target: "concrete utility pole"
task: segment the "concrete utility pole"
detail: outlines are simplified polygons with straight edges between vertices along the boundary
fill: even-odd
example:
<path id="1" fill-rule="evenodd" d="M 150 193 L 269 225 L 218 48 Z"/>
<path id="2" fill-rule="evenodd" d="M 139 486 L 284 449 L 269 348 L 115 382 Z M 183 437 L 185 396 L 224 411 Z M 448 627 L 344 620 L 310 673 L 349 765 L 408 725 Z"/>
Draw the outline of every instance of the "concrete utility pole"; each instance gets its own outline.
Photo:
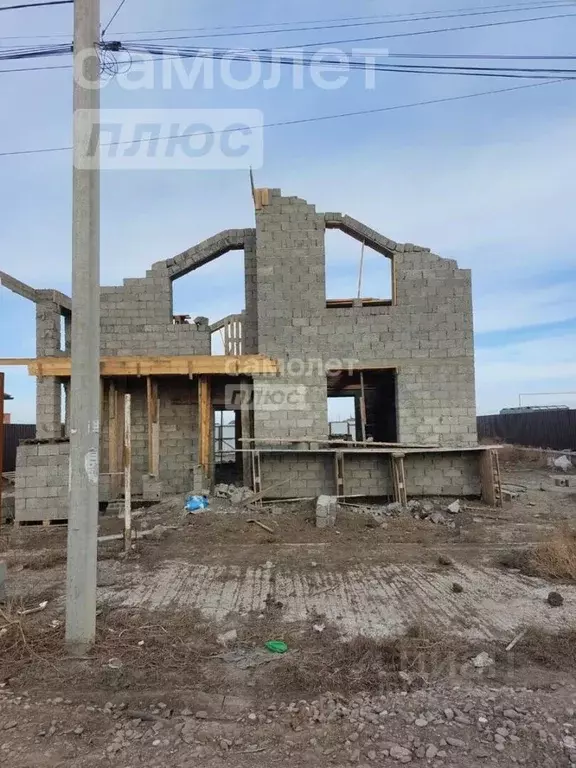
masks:
<path id="1" fill-rule="evenodd" d="M 66 641 L 71 653 L 83 655 L 95 639 L 100 410 L 100 202 L 99 163 L 89 156 L 91 146 L 98 146 L 95 124 L 99 123 L 100 94 L 99 89 L 100 67 L 97 48 L 99 38 L 100 0 L 74 0 L 74 86 L 73 99 L 74 121 L 73 189 L 72 336 L 71 408 L 70 415 L 70 508 L 68 526 L 66 613 Z"/>

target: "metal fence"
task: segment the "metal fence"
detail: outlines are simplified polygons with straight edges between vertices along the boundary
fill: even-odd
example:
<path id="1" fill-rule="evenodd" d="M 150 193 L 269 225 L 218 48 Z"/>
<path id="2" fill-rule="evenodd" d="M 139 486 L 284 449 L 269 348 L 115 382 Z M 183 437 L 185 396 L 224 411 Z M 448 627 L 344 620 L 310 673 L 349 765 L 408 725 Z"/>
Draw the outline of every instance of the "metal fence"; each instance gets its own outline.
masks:
<path id="1" fill-rule="evenodd" d="M 34 438 L 36 431 L 35 425 L 23 424 L 4 424 L 3 460 L 4 458 L 2 472 L 11 472 L 15 471 L 16 465 L 16 450 L 21 440 Z"/>
<path id="2" fill-rule="evenodd" d="M 506 443 L 559 450 L 576 450 L 576 410 L 538 411 L 527 413 L 501 414 L 478 417 L 477 422 L 479 439 L 483 438 L 502 441 Z"/>

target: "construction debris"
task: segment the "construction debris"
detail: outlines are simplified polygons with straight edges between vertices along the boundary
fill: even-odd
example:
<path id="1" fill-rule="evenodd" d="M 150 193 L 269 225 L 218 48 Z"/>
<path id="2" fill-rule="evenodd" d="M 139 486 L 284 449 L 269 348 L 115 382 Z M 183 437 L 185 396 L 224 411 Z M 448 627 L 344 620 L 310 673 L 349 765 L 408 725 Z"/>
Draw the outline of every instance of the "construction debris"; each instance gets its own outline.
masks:
<path id="1" fill-rule="evenodd" d="M 489 656 L 487 652 L 483 651 L 475 657 L 472 661 L 473 666 L 478 669 L 488 668 L 496 663 L 493 658 Z"/>
<path id="2" fill-rule="evenodd" d="M 274 530 L 270 527 L 259 521 L 254 519 L 250 519 L 246 522 L 254 524 L 272 534 L 274 533 Z"/>
<path id="3" fill-rule="evenodd" d="M 338 498 L 324 495 L 318 497 L 316 505 L 316 527 L 321 528 L 334 527 L 336 521 L 336 517 L 338 509 Z"/>
<path id="4" fill-rule="evenodd" d="M 562 470 L 560 471 L 566 472 L 574 468 L 571 460 L 567 455 L 562 455 L 553 460 L 553 466 L 557 469 Z"/>

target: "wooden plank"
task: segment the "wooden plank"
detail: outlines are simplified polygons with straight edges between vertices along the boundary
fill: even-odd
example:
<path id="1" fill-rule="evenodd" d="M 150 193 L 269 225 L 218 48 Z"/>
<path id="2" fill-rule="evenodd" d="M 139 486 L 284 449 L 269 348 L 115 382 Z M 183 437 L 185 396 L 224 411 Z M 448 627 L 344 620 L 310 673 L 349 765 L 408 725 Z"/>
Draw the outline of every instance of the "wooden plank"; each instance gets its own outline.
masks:
<path id="1" fill-rule="evenodd" d="M 157 478 L 159 474 L 159 416 L 158 393 L 158 383 L 151 376 L 147 376 L 147 417 L 148 439 L 148 473 L 152 476 Z"/>
<path id="2" fill-rule="evenodd" d="M 111 498 L 117 498 L 118 478 L 116 474 L 119 470 L 118 451 L 118 429 L 117 396 L 116 383 L 110 379 L 107 390 L 108 418 L 108 471 L 111 475 L 110 484 Z"/>
<path id="3" fill-rule="evenodd" d="M 242 380 L 240 384 L 241 402 L 241 440 L 245 440 L 245 447 L 248 448 L 250 439 L 252 435 L 251 402 L 250 404 L 252 390 L 250 382 L 246 380 Z M 243 485 L 246 487 L 252 487 L 251 458 L 247 450 L 243 450 L 241 454 L 242 463 Z"/>
<path id="4" fill-rule="evenodd" d="M 367 435 L 366 430 L 367 417 L 366 412 L 366 402 L 364 380 L 364 376 L 362 370 L 360 373 L 360 389 L 361 387 L 360 406 L 361 428 L 362 441 L 366 442 Z"/>
<path id="5" fill-rule="evenodd" d="M 404 454 L 397 452 L 390 455 L 393 492 L 393 498 L 395 502 L 399 502 L 403 505 L 407 505 L 407 497 L 404 462 Z"/>
<path id="6" fill-rule="evenodd" d="M 199 458 L 198 463 L 202 468 L 204 475 L 208 480 L 212 480 L 212 465 L 211 467 L 213 429 L 212 422 L 213 418 L 211 396 L 211 383 L 209 377 L 205 376 L 200 376 L 198 380 L 199 438 Z"/>
<path id="7" fill-rule="evenodd" d="M 279 373 L 278 361 L 263 355 L 206 355 L 204 356 L 147 356 L 105 357 L 101 358 L 101 376 L 145 376 L 202 374 L 245 375 Z M 10 359 L 0 362 L 9 365 L 28 365 L 28 371 L 30 375 L 67 377 L 71 375 L 71 361 L 69 357 L 50 357 L 33 359 Z"/>
<path id="8" fill-rule="evenodd" d="M 481 453 L 479 460 L 479 466 L 481 485 L 481 496 L 483 501 L 491 507 L 501 506 L 502 502 L 500 485 L 499 468 L 495 463 L 498 459 L 497 454 L 491 450 L 486 450 Z"/>
<path id="9" fill-rule="evenodd" d="M 132 534 L 131 528 L 132 518 L 132 482 L 131 469 L 132 453 L 131 430 L 131 395 L 127 393 L 124 397 L 123 419 L 124 423 L 124 431 L 123 435 L 124 445 L 123 456 L 124 462 L 124 496 L 125 500 L 124 513 L 124 540 L 126 553 L 130 551 Z"/>
<path id="10" fill-rule="evenodd" d="M 337 451 L 334 455 L 335 482 L 336 488 L 336 496 L 345 496 L 344 460 L 344 455 L 341 451 Z"/>

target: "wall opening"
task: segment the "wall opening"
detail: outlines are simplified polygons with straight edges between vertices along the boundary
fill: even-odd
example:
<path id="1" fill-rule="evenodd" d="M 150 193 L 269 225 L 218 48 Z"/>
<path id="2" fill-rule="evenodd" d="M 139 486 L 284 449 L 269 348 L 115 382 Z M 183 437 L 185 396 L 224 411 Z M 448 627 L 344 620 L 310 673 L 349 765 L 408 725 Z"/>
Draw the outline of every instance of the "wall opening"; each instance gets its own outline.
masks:
<path id="1" fill-rule="evenodd" d="M 329 435 L 330 439 L 357 440 L 356 425 L 356 396 L 347 394 L 328 394 L 328 409 Z"/>
<path id="2" fill-rule="evenodd" d="M 239 475 L 239 463 L 237 450 L 238 444 L 238 431 L 239 427 L 238 418 L 239 414 L 235 411 L 215 408 L 214 412 L 213 447 L 214 477 L 216 483 L 237 483 Z"/>
<path id="3" fill-rule="evenodd" d="M 328 376 L 328 408 L 331 434 L 334 428 L 339 430 L 344 428 L 342 422 L 348 422 L 347 439 L 360 441 L 387 442 L 393 443 L 398 441 L 397 417 L 396 374 L 395 370 L 331 371 Z M 341 439 L 339 433 L 333 439 Z"/>
<path id="4" fill-rule="evenodd" d="M 196 317 L 207 317 L 210 325 L 230 315 L 240 315 L 245 309 L 244 253 L 242 250 L 233 250 L 173 281 L 172 286 L 172 302 L 174 322 L 181 323 L 194 322 Z M 224 336 L 218 331 L 212 334 L 212 354 L 224 354 Z"/>
<path id="5" fill-rule="evenodd" d="M 66 321 L 65 317 L 62 313 L 60 316 L 60 342 L 59 347 L 60 351 L 66 351 Z"/>
<path id="6" fill-rule="evenodd" d="M 355 301 L 361 301 L 362 305 L 391 305 L 393 301 L 394 268 L 393 259 L 384 255 L 348 236 L 339 230 L 330 229 L 326 231 L 325 245 L 326 255 L 326 298 L 328 307 L 351 307 Z"/>

